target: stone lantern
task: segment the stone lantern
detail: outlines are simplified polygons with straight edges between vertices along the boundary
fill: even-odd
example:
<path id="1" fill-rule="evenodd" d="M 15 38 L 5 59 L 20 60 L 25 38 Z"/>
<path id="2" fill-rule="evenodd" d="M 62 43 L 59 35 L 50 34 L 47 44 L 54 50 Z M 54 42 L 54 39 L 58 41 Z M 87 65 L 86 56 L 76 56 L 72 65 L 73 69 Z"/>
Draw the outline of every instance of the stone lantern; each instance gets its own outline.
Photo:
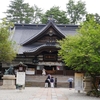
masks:
<path id="1" fill-rule="evenodd" d="M 83 82 L 84 82 L 84 86 L 83 90 L 86 92 L 88 92 L 92 90 L 92 82 L 90 81 L 92 81 L 90 76 L 86 76 L 88 77 L 84 77 Z"/>

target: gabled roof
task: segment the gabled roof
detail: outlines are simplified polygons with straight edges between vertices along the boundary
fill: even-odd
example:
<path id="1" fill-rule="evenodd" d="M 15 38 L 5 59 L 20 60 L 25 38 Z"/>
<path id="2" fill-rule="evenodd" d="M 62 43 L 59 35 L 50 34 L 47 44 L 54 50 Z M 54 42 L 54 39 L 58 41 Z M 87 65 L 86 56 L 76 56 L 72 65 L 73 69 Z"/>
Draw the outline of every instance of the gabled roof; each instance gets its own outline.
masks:
<path id="1" fill-rule="evenodd" d="M 57 33 L 57 34 L 63 38 L 64 37 L 68 35 L 73 35 L 77 34 L 78 25 L 73 25 L 59 24 L 55 24 L 52 20 L 50 21 L 46 24 L 15 24 L 15 28 L 14 31 L 15 29 L 12 40 L 14 41 L 19 45 L 18 54 L 22 54 L 26 52 L 36 52 L 36 51 L 41 49 L 42 48 L 48 47 L 50 46 L 43 43 L 37 44 L 39 45 L 31 44 L 29 43 L 33 41 L 34 41 L 39 37 L 46 31 L 50 28 L 52 27 Z M 27 44 L 29 45 L 24 45 Z M 57 46 L 52 46 L 55 47 Z"/>
<path id="2" fill-rule="evenodd" d="M 22 43 L 20 44 L 23 45 L 30 43 L 29 42 L 33 40 L 37 37 L 38 37 L 45 32 L 48 28 L 52 26 L 64 39 L 65 36 L 61 30 L 57 27 L 55 23 L 51 20 L 52 21 L 49 21 L 45 27 L 40 30 L 37 34 L 35 34 L 28 39 L 26 40 Z"/>

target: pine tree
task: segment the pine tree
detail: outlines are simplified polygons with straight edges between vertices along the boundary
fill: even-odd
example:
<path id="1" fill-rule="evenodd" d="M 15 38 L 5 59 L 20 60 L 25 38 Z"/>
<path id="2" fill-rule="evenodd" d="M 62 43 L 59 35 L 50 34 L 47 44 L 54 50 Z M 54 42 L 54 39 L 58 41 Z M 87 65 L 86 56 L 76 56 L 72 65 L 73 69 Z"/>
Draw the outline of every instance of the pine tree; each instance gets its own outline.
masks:
<path id="1" fill-rule="evenodd" d="M 7 14 L 6 18 L 7 16 L 7 20 L 8 20 L 15 23 L 30 23 L 34 12 L 34 9 L 31 7 L 30 6 L 28 3 L 24 3 L 24 0 L 14 0 L 10 2 L 12 3 L 8 6 L 9 8 L 5 13 Z"/>

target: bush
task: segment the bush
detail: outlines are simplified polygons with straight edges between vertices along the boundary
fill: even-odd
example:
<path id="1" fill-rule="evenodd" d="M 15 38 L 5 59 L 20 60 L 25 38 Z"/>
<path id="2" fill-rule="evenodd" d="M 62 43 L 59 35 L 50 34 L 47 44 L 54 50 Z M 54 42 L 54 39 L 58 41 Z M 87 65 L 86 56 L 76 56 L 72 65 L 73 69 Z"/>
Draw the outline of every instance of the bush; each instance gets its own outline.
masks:
<path id="1" fill-rule="evenodd" d="M 93 90 L 86 93 L 88 94 L 86 95 L 91 96 L 100 97 L 100 91 L 97 91 Z"/>

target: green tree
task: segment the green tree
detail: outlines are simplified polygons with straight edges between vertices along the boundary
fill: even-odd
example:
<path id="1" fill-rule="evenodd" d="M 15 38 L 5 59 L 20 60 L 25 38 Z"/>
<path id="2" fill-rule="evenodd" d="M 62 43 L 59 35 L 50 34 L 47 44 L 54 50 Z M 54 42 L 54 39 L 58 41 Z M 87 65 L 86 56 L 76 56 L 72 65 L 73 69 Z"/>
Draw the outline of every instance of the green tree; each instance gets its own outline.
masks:
<path id="1" fill-rule="evenodd" d="M 86 21 L 91 20 L 92 17 L 94 17 L 95 21 L 100 24 L 100 15 L 96 13 L 94 14 L 87 14 L 86 17 Z"/>
<path id="2" fill-rule="evenodd" d="M 66 5 L 68 17 L 69 17 L 71 25 L 72 24 L 76 24 L 80 22 L 83 18 L 84 16 L 85 18 L 85 16 L 87 12 L 86 13 L 85 3 L 81 1 L 79 1 L 76 3 L 75 4 L 74 0 L 69 0 L 69 1 Z"/>
<path id="3" fill-rule="evenodd" d="M 96 83 L 96 76 L 100 75 L 100 26 L 92 17 L 91 20 L 83 22 L 82 26 L 81 24 L 78 30 L 78 34 L 74 36 L 69 36 L 64 39 L 60 41 L 59 42 L 61 50 L 60 48 L 59 53 L 59 54 L 62 58 L 67 66 L 68 66 L 75 70 L 80 71 L 84 71 L 86 72 L 92 77 L 93 81 L 92 80 L 94 88 L 95 89 L 97 93 L 98 92 L 97 87 L 95 83 Z"/>
<path id="4" fill-rule="evenodd" d="M 28 3 L 24 3 L 24 0 L 15 0 L 11 1 L 11 3 L 8 7 L 10 8 L 5 12 L 7 15 L 8 22 L 9 21 L 16 23 L 30 23 L 32 18 L 31 17 L 33 16 L 34 10 L 32 7 L 30 7 Z"/>
<path id="5" fill-rule="evenodd" d="M 9 62 L 13 60 L 14 58 L 15 56 L 16 58 L 16 49 L 14 45 L 15 45 L 15 42 L 12 41 L 9 36 L 11 35 L 11 33 L 9 29 L 10 29 L 10 27 L 14 24 L 12 24 L 8 22 L 4 19 L 3 20 L 0 24 L 0 62 Z"/>
<path id="6" fill-rule="evenodd" d="M 50 8 L 50 10 L 47 10 L 43 16 L 42 14 L 41 22 L 43 23 L 47 23 L 48 19 L 48 17 L 53 16 L 53 19 L 57 22 L 55 23 L 62 24 L 68 24 L 69 22 L 69 20 L 66 16 L 66 12 L 65 11 L 61 11 L 59 8 L 59 7 L 52 6 L 54 7 Z"/>
<path id="7" fill-rule="evenodd" d="M 98 22 L 100 25 L 100 16 L 97 12 L 96 14 L 95 12 L 94 17 L 97 23 Z"/>
<path id="8" fill-rule="evenodd" d="M 32 23 L 40 23 L 41 16 L 44 15 L 42 13 L 42 9 L 37 7 L 37 5 L 34 5 L 33 7 L 34 11 L 32 19 Z"/>
<path id="9" fill-rule="evenodd" d="M 42 14 L 42 10 L 35 5 L 33 7 L 29 7 L 31 6 L 27 3 L 24 3 L 24 0 L 15 0 L 11 1 L 11 4 L 9 5 L 9 9 L 5 12 L 7 15 L 7 19 L 12 22 L 17 23 L 39 23 L 40 22 L 40 18 Z"/>
<path id="10" fill-rule="evenodd" d="M 86 21 L 92 20 L 90 19 L 94 17 L 94 15 L 92 14 L 86 14 Z"/>

